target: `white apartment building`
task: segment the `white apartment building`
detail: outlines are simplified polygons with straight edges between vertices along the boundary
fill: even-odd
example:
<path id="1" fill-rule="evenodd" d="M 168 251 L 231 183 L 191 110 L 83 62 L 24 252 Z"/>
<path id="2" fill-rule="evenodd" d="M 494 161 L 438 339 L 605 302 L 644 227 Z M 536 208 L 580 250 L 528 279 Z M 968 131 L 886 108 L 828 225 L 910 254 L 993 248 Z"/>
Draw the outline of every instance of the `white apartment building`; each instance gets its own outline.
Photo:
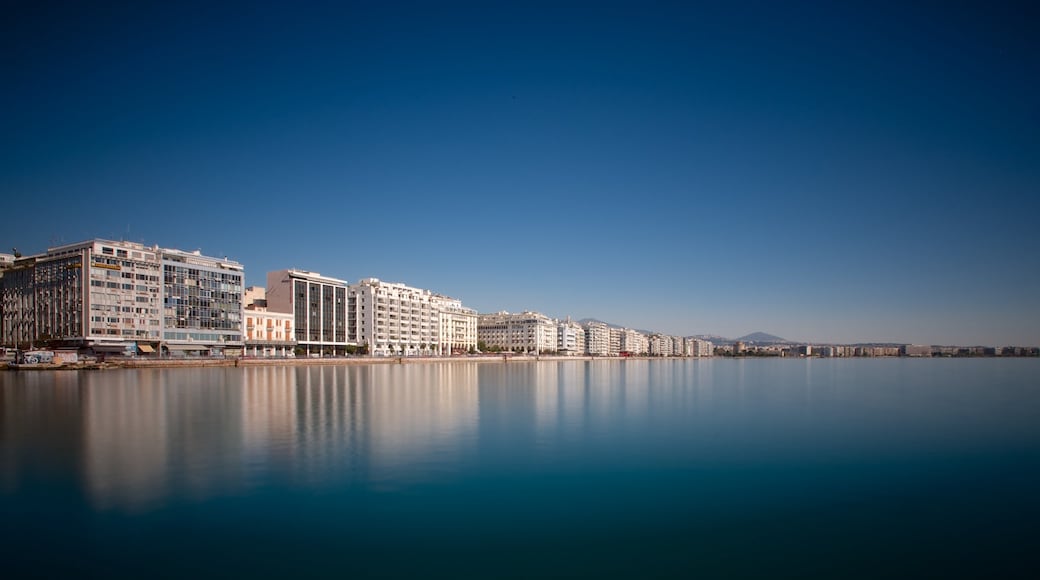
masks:
<path id="1" fill-rule="evenodd" d="M 350 286 L 349 290 L 353 313 L 357 320 L 350 330 L 350 339 L 358 344 L 368 346 L 370 354 L 382 356 L 427 354 L 439 348 L 438 334 L 439 320 L 431 302 L 432 292 L 407 286 L 403 284 L 385 282 L 370 277 Z"/>
<path id="2" fill-rule="evenodd" d="M 492 346 L 511 351 L 535 353 L 554 352 L 558 344 L 558 329 L 554 320 L 540 313 L 527 311 L 517 314 L 502 312 L 478 315 L 478 340 Z"/>
<path id="3" fill-rule="evenodd" d="M 630 355 L 646 355 L 649 351 L 649 341 L 647 336 L 633 329 L 622 329 L 621 336 L 621 343 L 620 347 L 621 351 Z"/>
<path id="4" fill-rule="evenodd" d="M 346 347 L 352 343 L 348 337 L 348 287 L 345 281 L 324 276 L 319 273 L 295 269 L 268 272 L 266 295 L 268 312 L 290 313 L 293 317 L 293 327 L 298 348 L 307 356 L 340 356 L 346 354 Z"/>
<path id="5" fill-rule="evenodd" d="M 648 337 L 648 351 L 651 356 L 673 356 L 673 347 L 672 338 L 664 335 L 655 334 Z"/>
<path id="6" fill-rule="evenodd" d="M 608 352 L 609 356 L 619 356 L 622 350 L 623 330 L 615 327 L 611 327 L 608 329 L 609 335 Z"/>
<path id="7" fill-rule="evenodd" d="M 268 312 L 266 298 L 266 289 L 262 287 L 250 287 L 245 289 L 245 340 L 244 355 L 256 357 L 285 357 L 294 356 L 294 350 L 297 343 L 294 338 L 293 323 L 294 316 L 290 313 Z"/>
<path id="8" fill-rule="evenodd" d="M 586 353 L 593 356 L 608 356 L 610 343 L 610 329 L 605 323 L 597 322 L 589 322 L 584 325 L 585 335 Z"/>
<path id="9" fill-rule="evenodd" d="M 434 310 L 438 313 L 439 328 L 436 353 L 441 354 L 462 354 L 476 350 L 478 339 L 478 315 L 476 310 L 463 306 L 460 300 L 434 294 L 431 299 Z"/>
<path id="10" fill-rule="evenodd" d="M 709 357 L 714 355 L 714 346 L 710 341 L 699 339 L 692 339 L 693 347 L 692 356 L 701 357 Z"/>
<path id="11" fill-rule="evenodd" d="M 585 331 L 581 325 L 576 322 L 571 321 L 569 317 L 567 319 L 558 323 L 557 330 L 557 354 L 568 356 L 579 356 L 585 354 Z"/>

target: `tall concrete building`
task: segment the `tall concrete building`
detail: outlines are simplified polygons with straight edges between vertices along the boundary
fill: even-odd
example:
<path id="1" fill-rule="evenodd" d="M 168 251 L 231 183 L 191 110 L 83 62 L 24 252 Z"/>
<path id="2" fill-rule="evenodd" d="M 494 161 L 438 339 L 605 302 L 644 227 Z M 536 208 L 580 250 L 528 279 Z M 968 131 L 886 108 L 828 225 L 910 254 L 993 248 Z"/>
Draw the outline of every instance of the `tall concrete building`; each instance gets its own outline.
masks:
<path id="1" fill-rule="evenodd" d="M 557 354 L 568 356 L 579 356 L 585 354 L 585 330 L 581 325 L 568 319 L 559 322 L 557 329 Z"/>
<path id="2" fill-rule="evenodd" d="M 512 351 L 534 353 L 556 352 L 558 343 L 558 328 L 554 320 L 540 313 L 527 311 L 517 314 L 503 312 L 480 315 L 478 321 L 478 340 L 485 342 L 489 346 L 493 346 Z"/>
<path id="3" fill-rule="evenodd" d="M 647 336 L 633 329 L 622 329 L 621 336 L 621 341 L 620 348 L 621 352 L 631 355 L 646 355 L 649 351 L 649 341 Z"/>
<path id="4" fill-rule="evenodd" d="M 242 266 L 233 261 L 202 256 L 200 252 L 185 252 L 130 242 L 96 239 L 47 249 L 45 253 L 16 259 L 14 264 L 0 280 L 1 338 L 6 346 L 43 346 L 73 348 L 96 354 L 149 354 L 176 351 L 208 355 L 237 354 L 242 346 Z"/>
<path id="5" fill-rule="evenodd" d="M 341 356 L 346 354 L 347 346 L 353 344 L 348 337 L 348 286 L 345 281 L 324 276 L 319 273 L 295 269 L 268 272 L 266 295 L 268 311 L 292 314 L 296 343 L 306 356 Z"/>
<path id="6" fill-rule="evenodd" d="M 604 323 L 592 321 L 584 325 L 585 334 L 586 354 L 594 356 L 607 356 L 609 353 L 610 339 L 610 328 Z"/>
<path id="7" fill-rule="evenodd" d="M 162 330 L 163 348 L 173 354 L 179 351 L 188 353 L 241 355 L 243 346 L 243 312 L 244 270 L 242 265 L 234 261 L 204 256 L 199 251 L 187 252 L 173 249 L 160 249 L 160 254 L 163 271 L 163 326 Z"/>

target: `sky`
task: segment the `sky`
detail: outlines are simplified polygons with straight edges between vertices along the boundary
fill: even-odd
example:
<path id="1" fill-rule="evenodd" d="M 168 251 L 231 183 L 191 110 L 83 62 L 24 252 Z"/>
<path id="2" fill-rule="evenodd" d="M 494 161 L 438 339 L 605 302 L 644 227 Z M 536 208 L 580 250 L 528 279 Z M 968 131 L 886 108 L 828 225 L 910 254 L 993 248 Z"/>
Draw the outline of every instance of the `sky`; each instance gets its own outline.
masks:
<path id="1" fill-rule="evenodd" d="M 481 312 L 535 310 L 554 317 L 591 318 L 669 334 L 737 337 L 757 330 L 814 343 L 887 341 L 931 344 L 1040 345 L 1040 36 L 1034 33 L 1039 9 L 1026 3 L 892 2 L 601 2 L 63 3 L 20 0 L 9 7 L 0 26 L 0 198 L 4 203 L 0 251 L 26 253 L 97 237 L 194 250 L 243 263 L 248 285 L 264 285 L 267 271 L 297 267 L 353 282 L 369 276 L 444 293 Z"/>

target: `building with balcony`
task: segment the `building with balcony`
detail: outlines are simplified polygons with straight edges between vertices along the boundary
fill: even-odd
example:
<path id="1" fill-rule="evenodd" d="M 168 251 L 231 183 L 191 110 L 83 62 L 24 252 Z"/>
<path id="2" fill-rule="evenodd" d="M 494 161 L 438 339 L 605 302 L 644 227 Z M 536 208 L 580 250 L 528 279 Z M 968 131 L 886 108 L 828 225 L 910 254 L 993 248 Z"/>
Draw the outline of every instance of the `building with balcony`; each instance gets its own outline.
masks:
<path id="1" fill-rule="evenodd" d="M 244 269 L 240 263 L 224 258 L 204 257 L 199 250 L 189 252 L 172 249 L 160 249 L 159 253 L 163 271 L 163 308 L 162 349 L 172 355 L 185 354 L 240 356 L 243 350 L 243 315 Z"/>
<path id="2" fill-rule="evenodd" d="M 130 242 L 96 239 L 47 249 L 45 253 L 16 259 L 0 280 L 1 334 L 4 345 L 17 347 L 40 346 L 77 349 L 92 354 L 152 354 L 174 350 L 204 354 L 234 354 L 241 349 L 242 266 L 233 261 L 202 256 L 200 252 L 185 252 Z"/>
<path id="3" fill-rule="evenodd" d="M 557 354 L 568 356 L 580 356 L 585 354 L 585 330 L 581 325 L 568 319 L 558 322 L 557 331 Z"/>
<path id="4" fill-rule="evenodd" d="M 621 341 L 620 348 L 621 352 L 630 355 L 646 355 L 649 351 L 649 340 L 647 336 L 642 333 L 632 329 L 622 329 L 620 337 Z"/>
<path id="5" fill-rule="evenodd" d="M 268 312 L 290 313 L 293 318 L 292 324 L 298 349 L 308 356 L 341 356 L 346 354 L 347 346 L 353 344 L 348 337 L 348 314 L 351 310 L 348 303 L 348 286 L 345 281 L 324 276 L 318 273 L 295 269 L 285 269 L 267 273 L 266 299 Z"/>
<path id="6" fill-rule="evenodd" d="M 438 312 L 439 330 L 437 343 L 438 347 L 437 354 L 461 354 L 476 350 L 478 339 L 478 314 L 476 310 L 463 306 L 460 300 L 434 294 L 431 300 L 434 310 Z"/>
<path id="7" fill-rule="evenodd" d="M 348 287 L 355 322 L 350 329 L 350 339 L 358 344 L 367 345 L 370 353 L 378 356 L 442 354 L 443 350 L 440 339 L 440 319 L 436 301 L 431 291 L 411 287 L 398 283 L 385 282 L 375 278 L 366 278 Z"/>
<path id="8" fill-rule="evenodd" d="M 589 321 L 584 325 L 585 337 L 585 353 L 592 356 L 609 356 L 610 334 L 610 329 L 605 323 L 593 321 Z"/>
<path id="9" fill-rule="evenodd" d="M 282 357 L 293 356 L 296 343 L 293 327 L 293 315 L 289 313 L 271 312 L 267 310 L 266 289 L 262 287 L 250 287 L 245 289 L 245 310 L 244 314 L 245 326 L 244 355 L 256 357 Z"/>
<path id="10" fill-rule="evenodd" d="M 542 353 L 555 352 L 558 344 L 558 327 L 554 320 L 540 313 L 527 311 L 517 314 L 503 312 L 479 315 L 477 329 L 478 339 L 490 347 L 498 347 L 508 351 L 532 353 Z"/>

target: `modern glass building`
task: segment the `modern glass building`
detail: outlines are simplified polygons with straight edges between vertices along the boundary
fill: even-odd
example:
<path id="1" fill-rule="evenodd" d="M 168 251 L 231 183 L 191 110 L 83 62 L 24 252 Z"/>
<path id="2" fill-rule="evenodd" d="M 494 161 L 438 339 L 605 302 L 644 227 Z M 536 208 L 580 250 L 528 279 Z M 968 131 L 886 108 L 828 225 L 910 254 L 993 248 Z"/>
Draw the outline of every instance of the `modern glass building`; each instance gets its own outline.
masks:
<path id="1" fill-rule="evenodd" d="M 297 346 L 307 356 L 341 356 L 346 354 L 346 346 L 354 344 L 347 339 L 348 312 L 347 283 L 342 280 L 326 277 L 318 273 L 294 269 L 287 269 L 267 273 L 267 307 L 270 312 L 292 313 Z"/>
<path id="2" fill-rule="evenodd" d="M 171 355 L 177 352 L 236 356 L 242 354 L 243 338 L 242 324 L 244 307 L 243 303 L 244 281 L 243 266 L 235 261 L 204 256 L 198 251 L 193 252 L 165 249 L 161 251 L 163 275 L 163 303 L 162 348 Z"/>

